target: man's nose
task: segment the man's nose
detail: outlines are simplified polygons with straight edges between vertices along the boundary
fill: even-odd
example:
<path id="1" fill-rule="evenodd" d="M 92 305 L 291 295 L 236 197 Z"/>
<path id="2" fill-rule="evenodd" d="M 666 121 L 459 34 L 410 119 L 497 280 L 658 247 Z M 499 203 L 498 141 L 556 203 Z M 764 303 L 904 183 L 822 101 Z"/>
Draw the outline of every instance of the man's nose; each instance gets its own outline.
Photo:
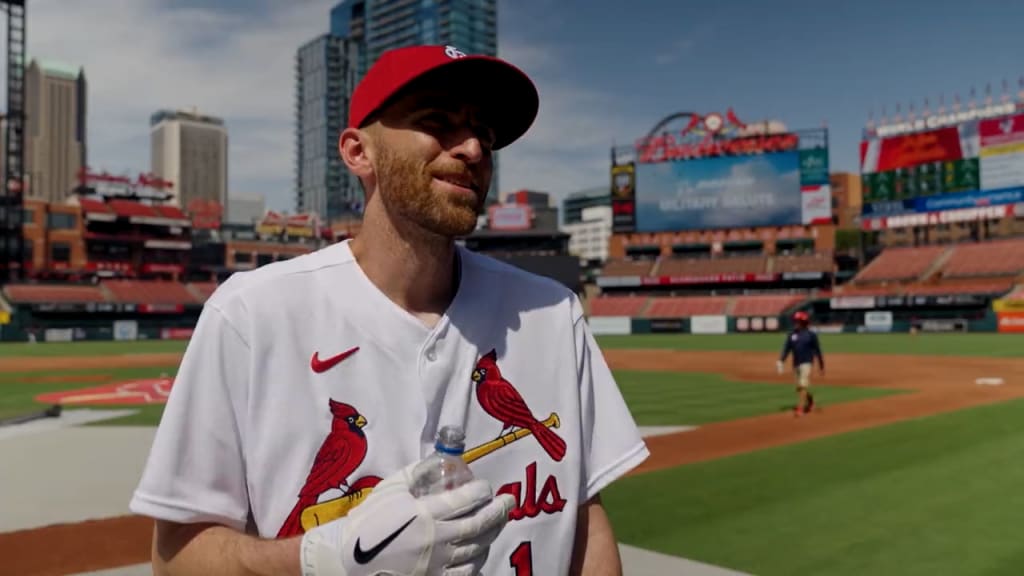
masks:
<path id="1" fill-rule="evenodd" d="M 466 130 L 456 135 L 454 139 L 455 145 L 451 148 L 450 153 L 455 157 L 469 164 L 479 163 L 483 159 L 484 153 L 484 147 L 479 137 L 470 131 Z"/>

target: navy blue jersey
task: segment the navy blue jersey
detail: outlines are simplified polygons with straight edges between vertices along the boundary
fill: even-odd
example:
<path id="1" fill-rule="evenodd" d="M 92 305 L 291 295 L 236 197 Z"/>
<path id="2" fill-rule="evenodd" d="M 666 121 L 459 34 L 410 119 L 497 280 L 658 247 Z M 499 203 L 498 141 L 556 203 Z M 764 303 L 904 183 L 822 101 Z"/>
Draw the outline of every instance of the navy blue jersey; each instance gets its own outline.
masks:
<path id="1" fill-rule="evenodd" d="M 824 367 L 824 362 L 817 335 L 816 333 L 808 329 L 798 329 L 793 331 L 787 336 L 780 360 L 784 362 L 791 352 L 792 353 L 794 366 L 807 363 L 813 363 L 814 358 L 817 358 L 821 367 Z"/>

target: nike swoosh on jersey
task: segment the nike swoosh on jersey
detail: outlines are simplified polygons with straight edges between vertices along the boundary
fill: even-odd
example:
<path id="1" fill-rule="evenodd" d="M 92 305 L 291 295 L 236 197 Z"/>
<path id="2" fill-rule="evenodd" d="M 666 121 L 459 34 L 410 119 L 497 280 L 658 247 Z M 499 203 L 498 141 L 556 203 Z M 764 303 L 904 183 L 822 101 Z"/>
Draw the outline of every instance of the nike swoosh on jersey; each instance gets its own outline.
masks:
<path id="1" fill-rule="evenodd" d="M 357 346 L 334 356 L 320 360 L 318 351 L 315 351 L 311 359 L 311 368 L 316 373 L 322 373 L 332 368 L 359 350 L 359 347 Z"/>
<path id="2" fill-rule="evenodd" d="M 354 560 L 359 564 L 366 564 L 370 562 L 403 532 L 416 518 L 415 515 L 404 524 L 375 546 L 365 551 L 361 548 L 360 541 L 357 537 L 353 554 Z"/>

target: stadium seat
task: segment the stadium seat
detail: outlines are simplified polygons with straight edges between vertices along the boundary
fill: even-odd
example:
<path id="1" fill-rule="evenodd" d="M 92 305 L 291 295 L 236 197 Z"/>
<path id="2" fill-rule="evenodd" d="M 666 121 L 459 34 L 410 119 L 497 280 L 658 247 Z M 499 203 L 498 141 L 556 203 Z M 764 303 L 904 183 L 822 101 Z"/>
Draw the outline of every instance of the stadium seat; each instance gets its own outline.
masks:
<path id="1" fill-rule="evenodd" d="M 737 316 L 772 316 L 781 314 L 788 308 L 805 300 L 806 296 L 786 294 L 782 295 L 752 295 L 736 297 L 732 315 Z"/>
<path id="2" fill-rule="evenodd" d="M 646 296 L 601 296 L 590 301 L 590 316 L 628 316 L 633 317 L 639 315 L 649 298 Z"/>
<path id="3" fill-rule="evenodd" d="M 941 270 L 943 278 L 997 276 L 1018 274 L 1024 271 L 1024 241 L 1016 239 L 1012 240 L 1002 240 L 973 244 L 956 245 L 953 249 L 952 254 Z"/>
<path id="4" fill-rule="evenodd" d="M 947 246 L 925 246 L 921 247 L 897 248 L 887 248 L 870 263 L 852 280 L 859 283 L 885 281 L 910 280 L 916 279 L 926 272 L 947 249 Z"/>
<path id="5" fill-rule="evenodd" d="M 766 271 L 766 256 L 738 256 L 736 257 L 722 257 L 709 259 L 687 258 L 668 258 L 662 261 L 659 270 L 659 276 L 701 276 L 725 274 L 735 274 L 762 273 Z"/>
<path id="6" fill-rule="evenodd" d="M 7 300 L 12 303 L 75 303 L 106 302 L 107 300 L 99 287 L 92 285 L 57 285 L 35 284 L 10 284 L 5 286 L 3 290 Z"/>
<path id="7" fill-rule="evenodd" d="M 209 299 L 209 298 L 217 288 L 218 284 L 214 282 L 193 282 L 188 284 L 187 283 L 187 288 L 193 293 L 199 302 L 204 302 Z"/>
<path id="8" fill-rule="evenodd" d="M 156 281 L 113 280 L 103 281 L 102 286 L 112 294 L 117 302 L 123 303 L 146 304 L 196 304 L 196 299 L 186 288 L 184 284 L 174 282 Z"/>
<path id="9" fill-rule="evenodd" d="M 780 255 L 774 257 L 772 273 L 789 273 L 816 272 L 827 273 L 832 271 L 834 265 L 832 253 L 813 253 L 815 254 L 791 255 Z"/>
<path id="10" fill-rule="evenodd" d="M 637 260 L 615 259 L 609 259 L 605 264 L 600 275 L 607 276 L 647 276 L 656 262 L 652 260 Z"/>
<path id="11" fill-rule="evenodd" d="M 699 315 L 724 315 L 729 301 L 729 297 L 712 297 L 654 297 L 645 316 L 649 318 L 672 318 L 689 317 Z"/>

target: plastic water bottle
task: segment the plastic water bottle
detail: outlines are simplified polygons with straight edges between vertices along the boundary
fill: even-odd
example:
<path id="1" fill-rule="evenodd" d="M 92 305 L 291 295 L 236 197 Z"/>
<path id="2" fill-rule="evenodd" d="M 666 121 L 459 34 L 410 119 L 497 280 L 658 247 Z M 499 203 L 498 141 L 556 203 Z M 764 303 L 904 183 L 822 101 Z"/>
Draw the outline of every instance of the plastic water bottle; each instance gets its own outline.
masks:
<path id="1" fill-rule="evenodd" d="M 415 482 L 411 488 L 412 496 L 419 497 L 451 490 L 471 481 L 474 477 L 468 464 L 464 461 L 462 456 L 465 449 L 465 434 L 459 426 L 446 426 L 441 428 L 437 435 L 435 443 L 435 451 L 414 469 Z"/>

